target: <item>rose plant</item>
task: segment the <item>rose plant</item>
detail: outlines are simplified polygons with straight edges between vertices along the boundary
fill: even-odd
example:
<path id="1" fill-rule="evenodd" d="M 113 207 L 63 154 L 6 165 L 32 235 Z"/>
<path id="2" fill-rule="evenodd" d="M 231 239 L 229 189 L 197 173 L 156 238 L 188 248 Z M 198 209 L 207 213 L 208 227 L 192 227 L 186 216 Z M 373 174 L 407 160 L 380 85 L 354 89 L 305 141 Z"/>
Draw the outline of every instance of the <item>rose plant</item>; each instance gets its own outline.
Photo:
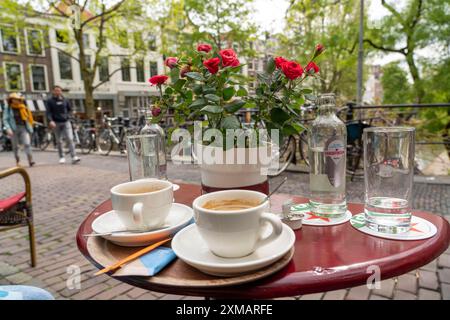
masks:
<path id="1" fill-rule="evenodd" d="M 255 129 L 264 128 L 281 130 L 281 134 L 288 134 L 299 133 L 302 129 L 298 112 L 306 99 L 313 100 L 312 90 L 303 87 L 302 82 L 311 77 L 317 77 L 320 69 L 314 61 L 324 50 L 323 46 L 317 45 L 311 58 L 306 65 L 305 70 L 299 63 L 280 57 L 270 58 L 264 72 L 257 74 L 258 82 L 255 96 L 249 96 L 246 88 L 249 81 L 241 72 L 242 65 L 234 49 L 226 49 L 216 52 L 210 44 L 198 44 L 196 49 L 179 57 L 170 57 L 166 59 L 165 64 L 170 70 L 170 83 L 168 75 L 158 75 L 149 79 L 150 84 L 158 86 L 160 96 L 155 103 L 152 111 L 153 121 L 158 122 L 172 110 L 175 122 L 179 126 L 187 125 L 196 120 L 203 120 L 204 129 L 212 128 L 220 130 L 225 134 L 227 129 L 239 129 L 244 127 L 235 114 L 240 108 L 250 108 L 255 111 L 253 117 Z"/>

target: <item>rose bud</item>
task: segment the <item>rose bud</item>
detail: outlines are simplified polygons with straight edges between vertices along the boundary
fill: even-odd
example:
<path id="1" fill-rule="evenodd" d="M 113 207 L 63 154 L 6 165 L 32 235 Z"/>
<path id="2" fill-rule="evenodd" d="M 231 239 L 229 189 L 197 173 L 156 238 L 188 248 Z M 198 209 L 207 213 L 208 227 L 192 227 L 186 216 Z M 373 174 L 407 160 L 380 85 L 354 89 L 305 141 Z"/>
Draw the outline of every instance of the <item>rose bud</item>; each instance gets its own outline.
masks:
<path id="1" fill-rule="evenodd" d="M 164 75 L 155 75 L 149 79 L 149 82 L 153 85 L 161 85 L 165 83 L 168 78 L 168 76 Z"/>
<path id="2" fill-rule="evenodd" d="M 211 74 L 215 74 L 217 73 L 219 69 L 220 59 L 217 57 L 216 57 L 204 61 L 203 64 L 208 70 Z"/>
<path id="3" fill-rule="evenodd" d="M 165 65 L 171 69 L 174 69 L 172 68 L 176 67 L 177 63 L 178 63 L 178 59 L 175 57 L 170 57 L 166 59 L 165 64 Z"/>
<path id="4" fill-rule="evenodd" d="M 186 73 L 191 72 L 191 67 L 190 65 L 187 65 L 183 66 L 180 72 L 180 77 L 184 78 L 186 75 Z"/>
<path id="5" fill-rule="evenodd" d="M 212 50 L 212 46 L 208 44 L 198 44 L 197 49 L 197 51 L 202 52 L 208 53 Z"/>
<path id="6" fill-rule="evenodd" d="M 157 117 L 160 115 L 161 111 L 162 110 L 158 107 L 154 107 L 156 108 L 152 108 L 151 112 L 152 114 L 152 116 Z"/>
<path id="7" fill-rule="evenodd" d="M 311 74 L 318 73 L 320 69 L 315 63 L 311 61 L 312 62 L 309 62 L 305 69 L 305 70 L 307 74 Z"/>
<path id="8" fill-rule="evenodd" d="M 288 61 L 284 58 L 280 56 L 281 57 L 278 57 L 274 58 L 274 61 L 277 69 L 281 69 L 282 65 Z"/>

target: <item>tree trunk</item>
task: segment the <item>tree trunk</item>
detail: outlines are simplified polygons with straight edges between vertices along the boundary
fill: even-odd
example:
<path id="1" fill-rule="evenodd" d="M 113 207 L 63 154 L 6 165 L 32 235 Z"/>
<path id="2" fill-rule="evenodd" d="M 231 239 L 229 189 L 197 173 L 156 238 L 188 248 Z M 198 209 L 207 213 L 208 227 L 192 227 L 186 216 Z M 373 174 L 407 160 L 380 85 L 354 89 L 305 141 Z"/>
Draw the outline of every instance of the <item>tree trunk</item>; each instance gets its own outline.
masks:
<path id="1" fill-rule="evenodd" d="M 95 107 L 94 103 L 93 90 L 92 86 L 85 86 L 85 108 L 86 114 L 88 119 L 95 119 Z"/>
<path id="2" fill-rule="evenodd" d="M 413 79 L 413 83 L 415 99 L 416 100 L 415 102 L 419 104 L 423 102 L 425 96 L 425 92 L 422 83 L 420 76 L 419 71 L 414 60 L 413 53 L 414 52 L 407 52 L 409 53 L 405 55 L 406 59 L 410 72 L 411 75 Z"/>

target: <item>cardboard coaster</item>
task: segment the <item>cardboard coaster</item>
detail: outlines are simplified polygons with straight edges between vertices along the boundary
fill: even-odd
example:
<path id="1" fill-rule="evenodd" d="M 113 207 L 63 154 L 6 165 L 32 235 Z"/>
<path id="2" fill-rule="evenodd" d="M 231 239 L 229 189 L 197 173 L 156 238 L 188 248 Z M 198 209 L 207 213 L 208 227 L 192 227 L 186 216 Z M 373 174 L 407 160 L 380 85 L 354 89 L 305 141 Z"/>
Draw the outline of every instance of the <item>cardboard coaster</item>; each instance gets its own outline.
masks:
<path id="1" fill-rule="evenodd" d="M 303 213 L 305 216 L 302 221 L 302 225 L 321 226 L 331 226 L 341 224 L 346 222 L 350 220 L 352 216 L 351 212 L 347 210 L 346 214 L 344 216 L 337 218 L 331 218 L 319 216 L 315 215 L 311 213 L 309 204 L 296 204 L 291 207 L 291 212 L 296 213 Z"/>
<path id="2" fill-rule="evenodd" d="M 361 214 L 354 215 L 350 221 L 351 225 L 357 230 L 370 235 L 382 238 L 396 240 L 418 240 L 430 238 L 436 234 L 437 230 L 436 226 L 432 223 L 422 218 L 413 215 L 411 219 L 411 228 L 409 232 L 396 234 L 385 233 L 379 232 L 369 228 L 365 224 L 365 218 L 364 213 L 359 213 Z"/>

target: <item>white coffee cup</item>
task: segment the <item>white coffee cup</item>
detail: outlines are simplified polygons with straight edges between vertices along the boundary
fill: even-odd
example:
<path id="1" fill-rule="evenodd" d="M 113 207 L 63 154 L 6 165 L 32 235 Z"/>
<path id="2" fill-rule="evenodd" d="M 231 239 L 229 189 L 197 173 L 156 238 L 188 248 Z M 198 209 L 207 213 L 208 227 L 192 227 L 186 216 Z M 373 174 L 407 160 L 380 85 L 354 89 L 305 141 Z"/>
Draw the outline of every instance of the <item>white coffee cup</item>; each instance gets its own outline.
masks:
<path id="1" fill-rule="evenodd" d="M 195 199 L 193 203 L 194 215 L 195 221 L 200 234 L 211 251 L 218 256 L 228 258 L 236 258 L 248 255 L 255 251 L 258 247 L 275 240 L 282 233 L 282 223 L 279 217 L 274 214 L 266 212 L 269 210 L 269 202 L 264 200 L 266 195 L 260 192 L 244 190 L 226 190 L 205 194 Z M 208 201 L 234 200 L 232 199 L 239 199 L 255 202 L 256 206 L 240 210 L 220 211 L 203 208 Z M 262 235 L 266 221 L 271 224 L 273 230 L 271 234 L 263 239 Z"/>
<path id="2" fill-rule="evenodd" d="M 146 230 L 156 228 L 163 226 L 172 206 L 173 200 L 173 184 L 167 180 L 147 179 L 142 179 L 117 185 L 110 190 L 113 210 L 115 211 L 121 221 L 127 229 L 135 229 Z M 144 190 L 150 190 L 147 192 Z"/>

